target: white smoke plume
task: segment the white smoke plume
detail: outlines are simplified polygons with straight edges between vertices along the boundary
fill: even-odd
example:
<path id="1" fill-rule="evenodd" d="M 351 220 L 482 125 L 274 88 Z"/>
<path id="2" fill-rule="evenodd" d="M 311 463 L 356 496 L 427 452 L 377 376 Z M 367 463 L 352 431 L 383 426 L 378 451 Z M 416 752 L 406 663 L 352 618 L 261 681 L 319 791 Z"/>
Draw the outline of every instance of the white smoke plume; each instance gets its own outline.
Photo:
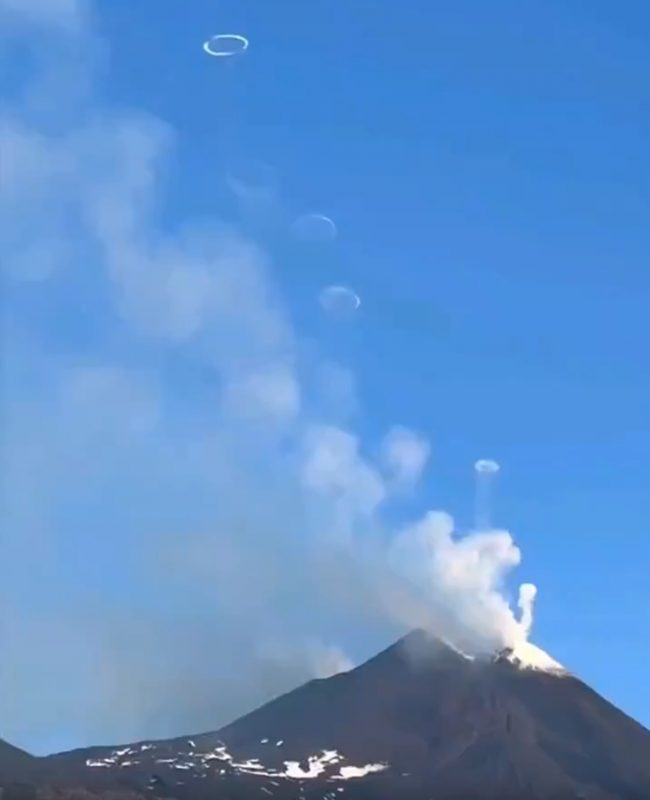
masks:
<path id="1" fill-rule="evenodd" d="M 424 518 L 401 532 L 396 538 L 390 552 L 391 564 L 418 592 L 408 598 L 411 609 L 419 603 L 422 608 L 419 626 L 430 630 L 469 653 L 492 652 L 503 647 L 512 646 L 526 638 L 528 631 L 523 622 L 518 621 L 502 591 L 506 575 L 521 562 L 521 553 L 506 530 L 481 531 L 462 536 L 455 534 L 453 519 L 444 512 L 429 512 Z"/>
<path id="2" fill-rule="evenodd" d="M 364 631 L 385 638 L 412 626 L 425 627 L 470 651 L 483 651 L 514 643 L 527 635 L 532 621 L 530 590 L 519 622 L 503 594 L 506 575 L 521 559 L 509 533 L 490 529 L 462 537 L 448 515 L 436 511 L 398 529 L 384 512 L 423 473 L 430 451 L 423 437 L 397 426 L 375 451 L 344 423 L 359 403 L 350 371 L 325 359 L 307 359 L 274 280 L 272 257 L 234 227 L 210 219 L 171 230 L 162 221 L 161 176 L 175 136 L 169 125 L 147 114 L 111 107 L 92 86 L 92 73 L 106 53 L 90 27 L 91 7 L 71 0 L 0 0 L 0 9 L 22 51 L 37 55 L 19 92 L 4 104 L 0 119 L 3 300 L 0 621 L 0 714 L 2 736 L 37 750 L 102 741 L 119 741 L 214 728 L 302 680 L 350 668 L 349 649 Z"/>
<path id="3" fill-rule="evenodd" d="M 538 590 L 534 584 L 529 583 L 525 583 L 520 586 L 519 592 L 518 605 L 521 611 L 521 616 L 520 625 L 523 630 L 525 637 L 527 638 L 532 628 L 534 616 L 534 604 Z"/>

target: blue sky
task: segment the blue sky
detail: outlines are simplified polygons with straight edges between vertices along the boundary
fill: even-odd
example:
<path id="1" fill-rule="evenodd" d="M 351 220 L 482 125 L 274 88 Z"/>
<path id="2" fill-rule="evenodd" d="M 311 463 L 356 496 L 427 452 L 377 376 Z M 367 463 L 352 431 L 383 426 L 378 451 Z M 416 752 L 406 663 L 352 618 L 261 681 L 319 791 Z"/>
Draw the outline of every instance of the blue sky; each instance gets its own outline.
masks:
<path id="1" fill-rule="evenodd" d="M 509 2 L 254 2 L 96 3 L 88 20 L 74 2 L 30 0 L 31 20 L 19 19 L 6 0 L 13 26 L 3 89 L 12 119 L 40 135 L 45 159 L 19 175 L 21 220 L 9 222 L 8 260 L 21 265 L 30 242 L 43 240 L 53 269 L 37 280 L 5 278 L 7 493 L 5 607 L 18 622 L 9 626 L 3 714 L 11 723 L 0 735 L 40 751 L 97 740 L 173 733 L 173 724 L 205 724 L 228 711 L 208 708 L 204 716 L 175 714 L 157 696 L 139 717 L 121 721 L 99 707 L 60 723 L 67 707 L 92 695 L 108 653 L 120 652 L 104 698 L 136 668 L 121 653 L 142 647 L 141 680 L 148 680 L 163 654 L 185 640 L 189 662 L 209 648 L 203 669 L 235 672 L 252 643 L 238 644 L 243 621 L 210 605 L 212 573 L 193 565 L 178 578 L 174 543 L 240 516 L 222 501 L 246 481 L 246 503 L 288 514 L 304 533 L 340 522 L 339 510 L 300 500 L 284 469 L 315 419 L 326 419 L 357 435 L 365 461 L 353 471 L 366 505 L 376 487 L 366 469 L 392 425 L 404 425 L 430 440 L 431 460 L 417 487 L 384 512 L 378 537 L 430 507 L 447 509 L 465 529 L 472 518 L 472 461 L 495 457 L 502 467 L 495 499 L 495 523 L 510 530 L 524 557 L 507 587 L 528 579 L 540 587 L 533 639 L 624 710 L 650 725 L 650 696 L 644 670 L 648 655 L 650 446 L 648 154 L 650 10 L 641 2 Z M 268 594 L 232 591 L 224 605 L 263 604 L 269 629 L 310 631 L 358 661 L 393 635 L 395 621 L 348 624 L 318 598 L 299 620 L 295 607 L 303 589 L 270 570 Z M 221 309 L 219 326 L 201 316 L 202 270 L 171 283 L 172 300 L 157 296 L 148 267 L 207 249 L 224 260 L 223 284 L 253 328 Z M 234 384 L 237 412 L 248 402 L 250 365 L 272 370 L 272 424 L 222 411 L 214 420 L 217 392 Z M 234 197 L 226 176 L 261 161 L 275 175 L 269 201 Z M 285 221 L 312 210 L 331 216 L 338 229 L 335 243 L 295 243 Z M 318 289 L 329 283 L 354 286 L 363 302 L 353 320 L 333 320 L 319 310 Z M 237 59 L 209 59 L 200 48 L 205 37 L 222 31 L 246 34 L 251 48 Z M 74 681 L 63 654 L 51 670 L 32 666 L 44 642 L 75 661 Z M 256 551 L 267 525 L 251 512 L 243 537 Z M 150 236 L 155 215 L 156 256 L 134 255 L 134 244 Z M 187 666 L 176 658 L 159 691 L 168 695 Z M 292 534 L 278 549 L 300 571 Z M 20 95 L 41 75 L 49 75 L 46 91 Z M 214 439 L 218 466 L 205 461 L 204 445 Z M 157 579 L 143 581 L 142 553 Z M 123 620 L 145 618 L 150 635 Z M 205 641 L 215 630 L 228 653 Z M 264 584 L 262 572 L 238 581 Z M 282 652 L 301 643 L 282 636 Z M 334 371 L 326 396 L 317 388 Z M 300 375 L 300 412 L 293 393 Z"/>

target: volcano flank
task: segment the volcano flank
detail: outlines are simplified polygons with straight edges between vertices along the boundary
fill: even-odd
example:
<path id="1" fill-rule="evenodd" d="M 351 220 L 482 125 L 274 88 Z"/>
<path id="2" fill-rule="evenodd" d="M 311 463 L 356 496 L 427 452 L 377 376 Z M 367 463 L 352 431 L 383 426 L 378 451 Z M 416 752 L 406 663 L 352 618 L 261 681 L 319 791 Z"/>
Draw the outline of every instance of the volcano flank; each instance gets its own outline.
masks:
<path id="1" fill-rule="evenodd" d="M 215 732 L 113 747 L 98 747 L 34 759 L 12 749 L 0 750 L 0 766 L 5 769 L 6 800 L 12 797 L 7 782 L 7 763 L 14 760 L 14 778 L 35 787 L 85 787 L 98 792 L 127 790 L 154 797 L 241 800 L 252 798 L 350 798 L 354 800 L 461 800 L 648 800 L 650 796 L 650 732 L 609 703 L 541 650 L 529 644 L 486 658 L 471 658 L 418 630 L 352 671 L 308 683 Z"/>

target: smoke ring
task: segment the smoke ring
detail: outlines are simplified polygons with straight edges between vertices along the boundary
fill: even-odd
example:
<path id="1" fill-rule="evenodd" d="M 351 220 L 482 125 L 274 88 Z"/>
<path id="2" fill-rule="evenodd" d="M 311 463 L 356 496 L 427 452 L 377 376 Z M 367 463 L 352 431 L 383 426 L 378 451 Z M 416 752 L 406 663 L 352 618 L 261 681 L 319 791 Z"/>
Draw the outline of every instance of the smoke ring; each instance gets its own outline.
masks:
<path id="1" fill-rule="evenodd" d="M 249 41 L 245 36 L 238 34 L 220 34 L 212 37 L 204 42 L 203 49 L 208 55 L 215 57 L 230 57 L 246 51 L 249 46 Z M 229 43 L 233 46 L 237 45 L 237 49 L 216 49 L 213 45 L 220 43 L 225 44 Z"/>

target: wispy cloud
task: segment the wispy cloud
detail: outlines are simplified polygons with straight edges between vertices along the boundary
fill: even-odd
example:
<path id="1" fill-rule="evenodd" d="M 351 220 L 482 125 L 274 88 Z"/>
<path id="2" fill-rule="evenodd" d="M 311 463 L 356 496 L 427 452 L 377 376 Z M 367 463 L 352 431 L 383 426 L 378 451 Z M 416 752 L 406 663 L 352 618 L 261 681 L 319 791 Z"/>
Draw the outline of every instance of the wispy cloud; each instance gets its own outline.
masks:
<path id="1" fill-rule="evenodd" d="M 60 29 L 68 32 L 79 33 L 86 21 L 87 5 L 83 0 L 0 0 L 0 12 L 4 22 L 8 24 Z"/>
<path id="2" fill-rule="evenodd" d="M 417 482 L 427 464 L 430 454 L 430 444 L 425 438 L 405 428 L 395 427 L 386 436 L 382 445 L 382 457 L 390 476 L 399 484 L 407 486 Z"/>

